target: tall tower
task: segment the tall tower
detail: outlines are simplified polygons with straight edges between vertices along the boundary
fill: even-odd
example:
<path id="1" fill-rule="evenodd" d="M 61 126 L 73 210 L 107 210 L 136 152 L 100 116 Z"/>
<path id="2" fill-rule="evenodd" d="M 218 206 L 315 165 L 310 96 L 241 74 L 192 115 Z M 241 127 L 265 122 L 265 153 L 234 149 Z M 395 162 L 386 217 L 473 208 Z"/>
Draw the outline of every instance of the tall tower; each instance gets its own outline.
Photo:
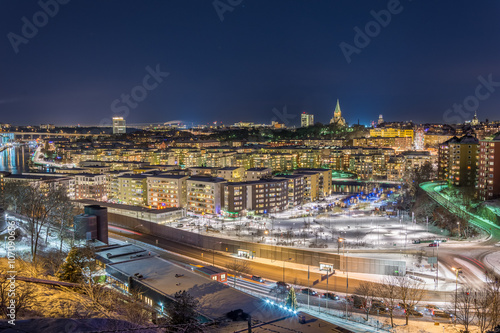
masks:
<path id="1" fill-rule="evenodd" d="M 314 124 L 314 115 L 303 112 L 301 116 L 301 127 L 306 127 L 313 126 Z"/>
<path id="2" fill-rule="evenodd" d="M 125 134 L 126 132 L 126 122 L 124 118 L 122 117 L 113 117 L 112 122 L 113 120 L 112 126 L 113 124 L 113 134 Z"/>
<path id="3" fill-rule="evenodd" d="M 378 123 L 377 121 L 378 125 L 379 125 L 383 123 L 384 123 L 383 115 L 381 114 L 380 114 L 378 119 Z"/>
<path id="4" fill-rule="evenodd" d="M 473 118 L 471 122 L 471 125 L 474 126 L 479 125 L 479 121 L 477 115 L 477 111 L 476 111 Z"/>
<path id="5" fill-rule="evenodd" d="M 335 123 L 341 126 L 345 126 L 345 121 L 343 117 L 342 116 L 340 107 L 338 98 L 337 101 L 337 103 L 334 112 L 334 116 L 330 121 L 331 124 Z"/>

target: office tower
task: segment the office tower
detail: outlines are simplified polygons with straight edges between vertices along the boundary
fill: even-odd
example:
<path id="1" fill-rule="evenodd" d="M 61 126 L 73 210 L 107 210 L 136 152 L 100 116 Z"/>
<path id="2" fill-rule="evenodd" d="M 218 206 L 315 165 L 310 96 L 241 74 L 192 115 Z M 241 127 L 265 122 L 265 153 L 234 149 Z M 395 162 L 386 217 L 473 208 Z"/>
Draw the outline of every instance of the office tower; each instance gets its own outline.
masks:
<path id="1" fill-rule="evenodd" d="M 113 134 L 125 134 L 126 132 L 126 122 L 124 118 L 122 117 L 113 117 Z"/>
<path id="2" fill-rule="evenodd" d="M 314 124 L 314 115 L 303 112 L 301 116 L 301 127 L 306 127 L 313 126 Z"/>

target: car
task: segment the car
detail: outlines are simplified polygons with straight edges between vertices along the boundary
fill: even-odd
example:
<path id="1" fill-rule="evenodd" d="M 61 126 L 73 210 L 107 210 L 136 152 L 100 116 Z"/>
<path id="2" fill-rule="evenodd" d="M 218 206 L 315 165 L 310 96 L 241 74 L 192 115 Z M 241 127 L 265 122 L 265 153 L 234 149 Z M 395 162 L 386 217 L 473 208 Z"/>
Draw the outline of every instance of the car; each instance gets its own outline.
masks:
<path id="1" fill-rule="evenodd" d="M 371 308 L 370 309 L 370 313 L 375 314 L 383 314 L 388 312 L 388 307 L 387 307 L 384 305 L 376 304 L 372 304 Z"/>
<path id="2" fill-rule="evenodd" d="M 277 289 L 286 290 L 290 289 L 290 286 L 286 283 L 281 281 L 277 281 L 279 282 L 276 282 L 276 287 Z"/>
<path id="3" fill-rule="evenodd" d="M 433 304 L 428 304 L 424 307 L 428 310 L 431 311 L 440 309 L 439 307 Z"/>
<path id="4" fill-rule="evenodd" d="M 432 310 L 432 315 L 436 317 L 447 318 L 451 318 L 454 316 L 446 311 L 435 309 Z"/>
<path id="5" fill-rule="evenodd" d="M 311 296 L 316 296 L 317 294 L 317 292 L 309 288 L 305 288 L 301 289 L 301 291 L 303 294 L 313 295 Z"/>
<path id="6" fill-rule="evenodd" d="M 439 243 L 431 243 L 430 242 L 429 247 L 438 247 L 439 245 Z"/>
<path id="7" fill-rule="evenodd" d="M 327 292 L 329 293 L 325 293 L 321 296 L 324 298 L 327 298 L 333 300 L 339 300 L 339 296 L 333 293 Z"/>
<path id="8" fill-rule="evenodd" d="M 362 298 L 356 295 L 353 295 L 352 298 L 353 307 L 356 308 L 362 309 L 365 305 L 365 300 Z"/>
<path id="9" fill-rule="evenodd" d="M 254 275 L 252 275 L 251 280 L 259 282 L 262 282 L 260 283 L 264 282 L 264 279 L 262 277 Z"/>
<path id="10" fill-rule="evenodd" d="M 409 315 L 412 316 L 419 317 L 423 317 L 423 313 L 416 310 L 410 309 L 407 310 Z"/>
<path id="11" fill-rule="evenodd" d="M 181 228 L 185 226 L 181 223 L 176 225 L 177 228 Z"/>

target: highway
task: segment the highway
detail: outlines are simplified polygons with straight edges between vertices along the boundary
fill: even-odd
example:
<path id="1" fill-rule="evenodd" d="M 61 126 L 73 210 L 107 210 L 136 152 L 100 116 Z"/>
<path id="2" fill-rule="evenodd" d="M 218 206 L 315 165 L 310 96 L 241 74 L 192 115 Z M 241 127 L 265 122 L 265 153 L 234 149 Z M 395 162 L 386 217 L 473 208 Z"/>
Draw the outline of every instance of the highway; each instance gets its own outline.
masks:
<path id="1" fill-rule="evenodd" d="M 487 265 L 483 261 L 485 256 L 491 253 L 499 251 L 500 249 L 492 246 L 500 241 L 500 226 L 468 212 L 461 206 L 441 193 L 440 191 L 447 186 L 445 182 L 427 182 L 419 185 L 433 200 L 453 214 L 459 216 L 466 216 L 468 222 L 486 231 L 491 236 L 486 241 L 479 243 L 472 244 L 464 241 L 460 247 L 453 247 L 442 244 L 439 251 L 439 258 L 440 264 L 450 270 L 454 267 L 462 266 L 464 274 L 460 274 L 459 282 L 471 284 L 476 286 L 484 281 L 484 274 L 487 269 Z"/>
<path id="2" fill-rule="evenodd" d="M 109 232 L 111 236 L 118 235 L 156 246 L 168 251 L 168 253 L 161 253 L 161 257 L 169 260 L 187 264 L 193 263 L 193 259 L 204 262 L 211 265 L 213 261 L 216 266 L 229 267 L 236 261 L 240 261 L 244 260 L 235 258 L 226 253 L 214 252 L 204 249 L 197 248 L 184 244 L 178 243 L 158 237 L 140 233 L 120 227 L 119 229 L 110 225 Z M 270 265 L 249 260 L 245 260 L 247 262 L 250 275 L 258 275 L 268 280 L 279 281 L 283 281 L 283 266 Z M 285 264 L 284 274 L 286 283 L 304 286 L 308 286 L 308 272 L 291 268 L 287 268 Z M 346 277 L 342 274 L 329 276 L 328 286 L 328 290 L 340 293 L 345 294 L 346 290 Z M 428 291 L 424 298 L 424 302 L 442 302 L 449 301 L 453 295 L 453 292 L 433 291 Z M 349 278 L 349 286 L 347 293 L 354 293 L 362 281 L 351 278 Z M 311 287 L 315 289 L 327 290 L 326 280 L 325 280 Z M 321 275 L 315 272 L 311 272 L 309 282 L 321 280 Z"/>

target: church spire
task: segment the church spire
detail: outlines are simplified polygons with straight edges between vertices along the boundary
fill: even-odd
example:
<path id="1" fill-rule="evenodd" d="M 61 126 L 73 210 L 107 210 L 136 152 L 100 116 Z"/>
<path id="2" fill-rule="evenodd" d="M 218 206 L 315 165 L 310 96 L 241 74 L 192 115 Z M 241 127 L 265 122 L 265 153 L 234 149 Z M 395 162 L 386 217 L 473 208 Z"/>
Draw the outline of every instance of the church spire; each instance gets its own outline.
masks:
<path id="1" fill-rule="evenodd" d="M 337 99 L 337 102 L 336 107 L 334 113 L 334 114 L 338 114 L 340 117 L 341 113 L 339 102 L 339 99 Z"/>

